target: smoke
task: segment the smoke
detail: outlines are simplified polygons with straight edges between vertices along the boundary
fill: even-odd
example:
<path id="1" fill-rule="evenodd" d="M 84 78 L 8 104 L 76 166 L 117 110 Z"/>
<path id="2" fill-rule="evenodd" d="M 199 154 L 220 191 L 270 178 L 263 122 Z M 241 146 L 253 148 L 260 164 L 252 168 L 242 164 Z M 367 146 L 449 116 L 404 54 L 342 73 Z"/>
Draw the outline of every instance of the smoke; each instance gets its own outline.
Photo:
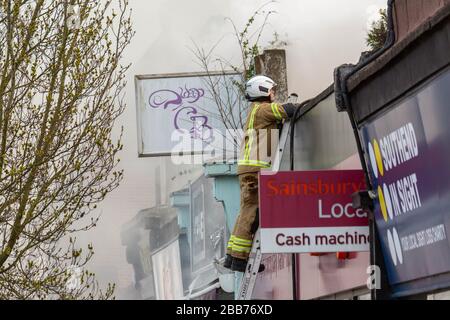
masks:
<path id="1" fill-rule="evenodd" d="M 89 232 L 77 235 L 82 243 L 93 242 L 96 253 L 91 264 L 91 269 L 95 271 L 101 283 L 117 282 L 119 298 L 137 297 L 130 287 L 134 280 L 133 268 L 126 262 L 125 249 L 121 244 L 120 231 L 122 225 L 136 215 L 139 210 L 153 206 L 157 197 L 155 187 L 155 169 L 158 165 L 162 168 L 164 180 L 179 176 L 180 168 L 170 165 L 168 159 L 138 158 L 134 77 L 138 74 L 150 74 L 201 71 L 191 51 L 194 42 L 200 47 L 208 49 L 222 39 L 214 52 L 219 56 L 225 57 L 235 63 L 239 61 L 239 49 L 234 37 L 232 26 L 226 18 L 231 18 L 240 30 L 255 10 L 268 1 L 216 0 L 193 0 L 189 1 L 169 0 L 129 0 L 133 11 L 132 17 L 136 35 L 126 53 L 124 64 L 133 63 L 128 75 L 126 94 L 127 107 L 116 127 L 124 126 L 124 150 L 120 153 L 122 167 L 125 171 L 125 178 L 120 187 L 108 196 L 98 209 L 102 216 L 97 228 Z M 368 22 L 370 22 L 376 9 L 385 7 L 387 0 L 297 0 L 279 0 L 266 6 L 265 10 L 277 10 L 270 20 L 261 42 L 264 47 L 272 40 L 275 31 L 288 42 L 287 55 L 289 90 L 298 93 L 301 100 L 313 97 L 333 82 L 333 69 L 343 63 L 357 62 L 361 52 L 366 50 L 365 43 Z M 166 182 L 162 180 L 161 188 L 166 188 Z M 260 15 L 254 25 L 262 22 Z M 167 192 L 163 192 L 163 198 L 167 198 Z"/>
<path id="2" fill-rule="evenodd" d="M 380 12 L 380 10 L 384 9 L 385 7 L 377 5 L 370 5 L 366 10 L 367 19 L 366 30 L 369 31 L 372 27 L 373 23 L 377 22 L 381 17 Z"/>

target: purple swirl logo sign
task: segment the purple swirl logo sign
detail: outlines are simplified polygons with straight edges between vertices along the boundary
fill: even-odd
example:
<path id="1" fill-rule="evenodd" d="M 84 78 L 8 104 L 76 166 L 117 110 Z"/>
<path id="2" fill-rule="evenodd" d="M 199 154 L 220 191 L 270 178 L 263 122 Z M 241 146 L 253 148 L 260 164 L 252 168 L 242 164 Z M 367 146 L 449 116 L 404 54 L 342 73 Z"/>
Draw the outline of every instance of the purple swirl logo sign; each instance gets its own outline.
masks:
<path id="1" fill-rule="evenodd" d="M 180 87 L 178 92 L 168 89 L 164 89 L 158 90 L 150 94 L 148 101 L 150 107 L 156 109 L 162 109 L 173 113 L 173 128 L 176 130 L 188 129 L 192 139 L 198 139 L 207 142 L 211 142 L 213 138 L 213 128 L 208 124 L 209 120 L 208 117 L 199 112 L 200 107 L 194 104 L 205 96 L 205 90 L 201 88 L 188 88 L 186 85 L 184 88 Z"/>

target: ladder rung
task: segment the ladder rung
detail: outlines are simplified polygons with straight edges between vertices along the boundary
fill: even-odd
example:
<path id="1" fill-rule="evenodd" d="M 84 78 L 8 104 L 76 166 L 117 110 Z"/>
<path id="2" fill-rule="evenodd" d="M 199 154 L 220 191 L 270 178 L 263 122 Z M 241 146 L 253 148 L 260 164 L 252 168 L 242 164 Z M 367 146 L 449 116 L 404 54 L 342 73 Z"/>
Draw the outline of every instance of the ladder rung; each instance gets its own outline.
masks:
<path id="1" fill-rule="evenodd" d="M 244 274 L 241 282 L 241 286 L 239 291 L 238 300 L 249 300 L 251 299 L 254 287 L 258 273 L 262 258 L 262 255 L 260 247 L 260 231 L 259 227 L 255 234 L 245 273 Z"/>

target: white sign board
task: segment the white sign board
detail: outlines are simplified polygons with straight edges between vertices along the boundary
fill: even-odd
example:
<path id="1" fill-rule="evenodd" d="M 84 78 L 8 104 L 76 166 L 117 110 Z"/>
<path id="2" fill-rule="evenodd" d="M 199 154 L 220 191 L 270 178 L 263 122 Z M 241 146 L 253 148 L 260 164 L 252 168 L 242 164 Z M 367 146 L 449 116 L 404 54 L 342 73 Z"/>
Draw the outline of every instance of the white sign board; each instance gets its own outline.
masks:
<path id="1" fill-rule="evenodd" d="M 233 72 L 225 72 L 223 73 L 197 73 L 135 76 L 139 151 L 139 156 L 165 156 L 173 154 L 195 154 L 204 153 L 212 148 L 220 151 L 233 149 L 230 137 L 227 144 L 226 129 L 242 128 L 242 119 L 245 121 L 248 106 L 239 93 L 239 87 L 234 83 L 242 81 L 241 75 Z M 236 140 L 240 142 L 240 137 Z"/>
<path id="2" fill-rule="evenodd" d="M 173 300 L 180 299 L 184 296 L 183 291 L 181 264 L 179 246 L 179 241 L 177 240 L 169 245 L 152 256 L 153 270 L 155 285 L 156 296 L 157 300 Z"/>

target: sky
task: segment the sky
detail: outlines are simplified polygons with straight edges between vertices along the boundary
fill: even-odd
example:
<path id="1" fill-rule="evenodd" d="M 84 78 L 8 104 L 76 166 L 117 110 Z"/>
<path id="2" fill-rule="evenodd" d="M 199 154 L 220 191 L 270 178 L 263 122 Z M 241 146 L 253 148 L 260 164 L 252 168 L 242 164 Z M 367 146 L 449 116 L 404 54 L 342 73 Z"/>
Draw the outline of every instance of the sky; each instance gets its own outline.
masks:
<path id="1" fill-rule="evenodd" d="M 159 165 L 165 175 L 164 180 L 177 176 L 182 185 L 184 180 L 180 175 L 180 168 L 173 166 L 165 158 L 138 158 L 134 75 L 204 71 L 198 65 L 192 52 L 195 44 L 208 50 L 218 43 L 213 54 L 236 63 L 240 61 L 239 50 L 229 18 L 241 31 L 251 14 L 269 1 L 250 0 L 129 0 L 132 11 L 132 20 L 136 34 L 124 56 L 124 64 L 133 63 L 127 74 L 126 98 L 127 106 L 116 127 L 124 126 L 124 148 L 119 157 L 125 176 L 119 188 L 113 191 L 99 207 L 98 212 L 101 218 L 97 228 L 77 236 L 81 243 L 92 242 L 96 253 L 90 264 L 90 269 L 95 272 L 101 284 L 114 281 L 117 285 L 116 297 L 120 299 L 129 297 L 124 293 L 126 287 L 132 285 L 134 275 L 132 267 L 126 262 L 125 249 L 121 244 L 120 233 L 122 225 L 134 217 L 140 209 L 152 207 L 155 203 L 156 180 L 155 171 Z M 387 0 L 279 0 L 265 6 L 264 10 L 277 11 L 270 18 L 260 42 L 263 49 L 272 39 L 275 31 L 280 35 L 280 39 L 287 42 L 286 47 L 289 91 L 298 93 L 301 101 L 314 97 L 332 83 L 334 68 L 345 63 L 356 63 L 362 51 L 366 51 L 365 39 L 368 27 L 378 16 L 377 11 L 386 6 Z M 262 22 L 262 15 L 253 24 L 258 27 Z M 164 200 L 168 193 L 165 187 L 161 194 Z"/>

